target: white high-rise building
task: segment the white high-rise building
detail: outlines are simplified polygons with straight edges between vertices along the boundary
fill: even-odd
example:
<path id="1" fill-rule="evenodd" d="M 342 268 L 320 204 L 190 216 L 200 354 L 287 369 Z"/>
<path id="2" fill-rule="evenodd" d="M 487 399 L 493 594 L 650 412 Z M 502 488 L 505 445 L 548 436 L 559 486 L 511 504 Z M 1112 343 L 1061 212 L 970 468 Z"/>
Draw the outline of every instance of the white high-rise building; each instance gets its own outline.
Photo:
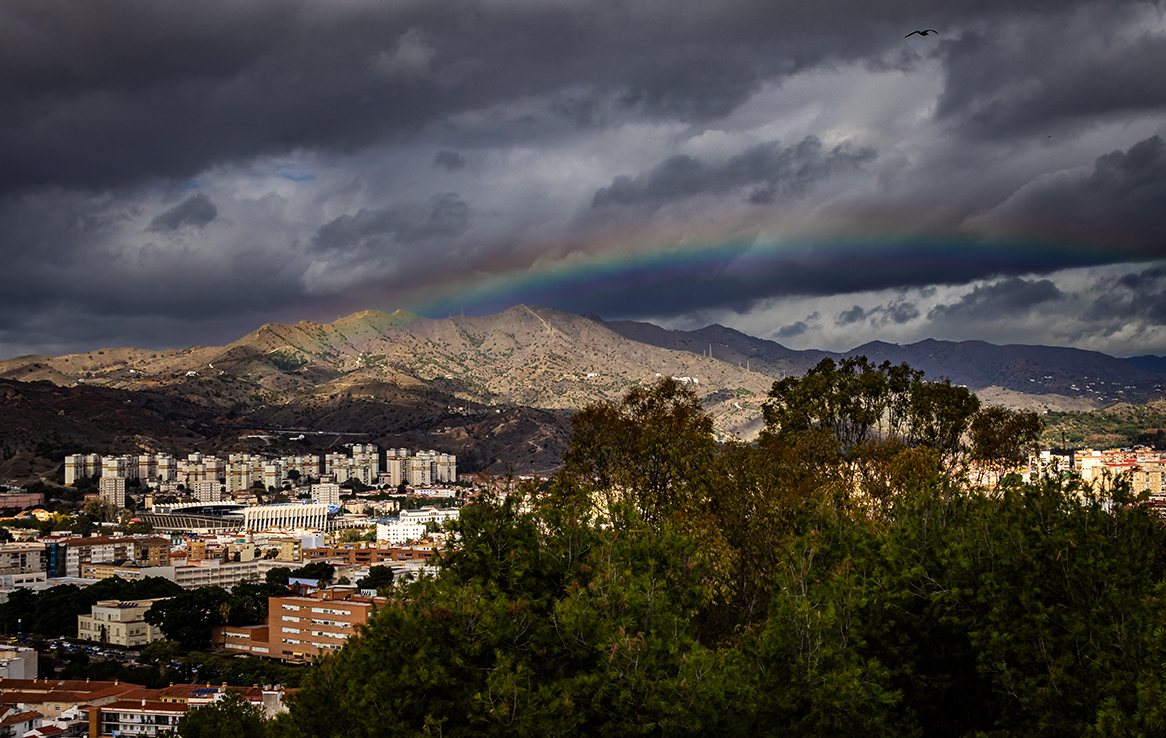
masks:
<path id="1" fill-rule="evenodd" d="M 126 490 L 126 479 L 122 477 L 103 476 L 99 482 L 99 493 L 102 500 L 110 503 L 118 510 L 125 508 Z"/>
<path id="2" fill-rule="evenodd" d="M 341 488 L 339 484 L 333 483 L 313 484 L 311 488 L 311 493 L 313 501 L 317 503 L 329 505 L 340 505 L 340 500 Z"/>

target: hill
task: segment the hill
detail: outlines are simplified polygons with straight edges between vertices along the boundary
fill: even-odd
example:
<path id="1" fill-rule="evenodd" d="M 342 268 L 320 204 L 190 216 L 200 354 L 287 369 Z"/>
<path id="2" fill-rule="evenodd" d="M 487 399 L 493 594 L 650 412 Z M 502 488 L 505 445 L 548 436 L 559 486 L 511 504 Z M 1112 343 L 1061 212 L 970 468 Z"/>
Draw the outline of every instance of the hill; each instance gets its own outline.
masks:
<path id="1" fill-rule="evenodd" d="M 814 350 L 798 351 L 715 324 L 696 331 L 675 331 L 632 321 L 607 321 L 543 307 L 519 305 L 495 315 L 430 319 L 405 311 L 362 311 L 330 323 L 267 324 L 227 345 L 156 351 L 123 347 L 59 356 L 26 356 L 0 361 L 0 374 L 10 411 L 1 438 L 0 476 L 10 478 L 50 473 L 51 459 L 36 455 L 36 449 L 81 444 L 106 452 L 167 448 L 226 452 L 288 445 L 285 438 L 305 433 L 304 446 L 323 448 L 348 434 L 385 446 L 425 447 L 458 454 L 463 471 L 546 473 L 558 467 L 573 411 L 595 401 L 617 400 L 632 386 L 652 384 L 662 376 L 678 377 L 694 388 L 715 421 L 717 438 L 753 438 L 762 426 L 761 409 L 774 380 L 803 373 L 823 358 L 864 354 L 875 361 L 906 362 L 934 377 L 947 376 L 992 402 L 1051 411 L 1085 411 L 1120 402 L 1135 403 L 1162 396 L 1166 378 L 1097 352 L 1035 346 L 996 346 L 982 342 L 925 341 L 904 346 L 873 341 L 843 354 Z"/>
<path id="2" fill-rule="evenodd" d="M 864 355 L 876 362 L 906 363 L 925 372 L 928 378 L 949 377 L 953 383 L 967 386 L 975 392 L 991 391 L 1009 400 L 1006 404 L 1045 409 L 1071 409 L 1094 408 L 1117 402 L 1144 402 L 1166 394 L 1166 376 L 1146 369 L 1152 363 L 1118 359 L 1098 352 L 1070 348 L 1022 345 L 996 345 L 980 341 L 951 342 L 930 339 L 906 345 L 874 341 L 841 353 L 812 350 L 798 351 L 718 325 L 691 331 L 671 331 L 649 324 L 626 321 L 615 321 L 602 324 L 629 339 L 675 350 L 714 355 L 719 360 L 744 364 L 753 370 L 778 378 L 792 374 L 799 375 L 825 357 L 836 358 Z"/>

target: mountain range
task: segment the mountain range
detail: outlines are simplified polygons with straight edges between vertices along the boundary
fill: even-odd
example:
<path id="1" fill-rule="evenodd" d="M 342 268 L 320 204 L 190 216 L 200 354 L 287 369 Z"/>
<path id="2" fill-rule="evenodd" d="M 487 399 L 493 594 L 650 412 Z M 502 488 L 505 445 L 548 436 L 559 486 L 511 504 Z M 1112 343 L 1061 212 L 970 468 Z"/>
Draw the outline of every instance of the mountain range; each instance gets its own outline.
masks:
<path id="1" fill-rule="evenodd" d="M 228 345 L 159 350 L 108 348 L 62 356 L 26 356 L 0 361 L 0 480 L 48 473 L 62 451 L 128 452 L 138 449 L 211 452 L 320 450 L 350 440 L 371 441 L 383 446 L 434 449 L 458 454 L 461 471 L 550 472 L 565 448 L 571 413 L 589 403 L 619 399 L 627 389 L 673 375 L 690 385 L 713 416 L 719 436 L 751 438 L 761 429 L 761 408 L 775 379 L 801 374 L 824 358 L 864 355 L 876 362 L 907 363 L 934 378 L 944 376 L 977 392 L 987 402 L 1049 410 L 1088 410 L 1119 402 L 1139 403 L 1166 394 L 1160 356 L 1124 360 L 1080 349 L 929 340 L 907 345 L 872 342 L 843 353 L 793 349 L 716 325 L 693 331 L 668 330 L 648 323 L 604 320 L 542 307 L 519 305 L 493 316 L 429 319 L 407 312 L 362 311 L 331 323 L 268 324 Z"/>

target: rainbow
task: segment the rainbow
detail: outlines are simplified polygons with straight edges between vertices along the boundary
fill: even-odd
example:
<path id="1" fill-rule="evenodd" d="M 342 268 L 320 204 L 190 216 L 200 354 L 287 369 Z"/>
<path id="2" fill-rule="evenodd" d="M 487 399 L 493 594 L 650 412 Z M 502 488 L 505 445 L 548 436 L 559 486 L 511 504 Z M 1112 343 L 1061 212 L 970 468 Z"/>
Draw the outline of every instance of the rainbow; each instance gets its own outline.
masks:
<path id="1" fill-rule="evenodd" d="M 688 311 L 716 305 L 744 310 L 758 300 L 785 295 L 820 295 L 938 284 L 960 284 L 997 275 L 1049 273 L 1064 269 L 1166 257 L 1131 242 L 1121 244 L 1075 241 L 1064 238 L 997 238 L 950 232 L 896 234 L 890 231 L 861 234 L 801 233 L 774 235 L 763 232 L 725 234 L 689 233 L 652 237 L 644 232 L 596 239 L 584 245 L 555 245 L 541 253 L 532 248 L 518 249 L 491 265 L 479 265 L 469 277 L 439 285 L 409 308 L 415 312 L 439 318 L 462 310 L 472 314 L 490 314 L 520 303 L 544 305 L 580 313 L 597 312 L 607 318 L 638 317 Z"/>

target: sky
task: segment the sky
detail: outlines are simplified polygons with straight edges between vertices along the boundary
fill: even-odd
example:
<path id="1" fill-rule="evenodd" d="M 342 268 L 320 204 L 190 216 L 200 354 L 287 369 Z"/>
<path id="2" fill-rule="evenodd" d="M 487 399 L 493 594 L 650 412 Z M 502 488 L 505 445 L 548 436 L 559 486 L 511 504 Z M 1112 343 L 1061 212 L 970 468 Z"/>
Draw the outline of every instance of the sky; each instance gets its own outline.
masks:
<path id="1" fill-rule="evenodd" d="M 696 3 L 667 0 L 91 0 L 10 0 L 0 5 L 0 358 L 128 346 L 153 349 L 229 343 L 267 322 L 330 321 L 356 311 L 408 309 L 428 317 L 495 313 L 521 302 L 687 330 L 717 323 L 795 348 L 848 349 L 873 339 L 907 344 L 926 338 L 1072 346 L 1123 356 L 1166 353 L 1166 8 L 1161 2 L 1114 0 L 722 0 Z"/>

